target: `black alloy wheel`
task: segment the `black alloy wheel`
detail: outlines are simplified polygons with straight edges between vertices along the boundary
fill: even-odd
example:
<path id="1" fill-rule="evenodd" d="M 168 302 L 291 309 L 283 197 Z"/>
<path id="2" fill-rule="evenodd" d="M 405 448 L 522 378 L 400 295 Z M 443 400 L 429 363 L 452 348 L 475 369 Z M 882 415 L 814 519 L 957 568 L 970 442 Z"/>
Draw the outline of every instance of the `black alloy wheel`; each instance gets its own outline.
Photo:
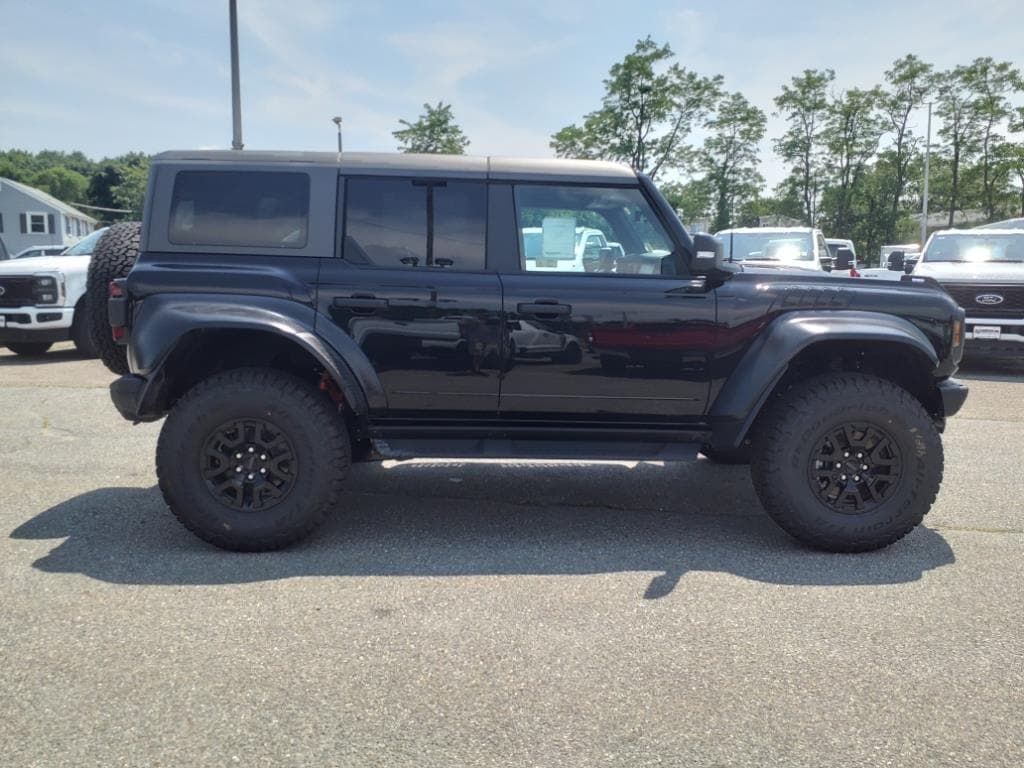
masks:
<path id="1" fill-rule="evenodd" d="M 237 419 L 222 424 L 210 433 L 204 444 L 200 461 L 200 469 L 209 491 L 219 502 L 238 510 L 261 511 L 269 509 L 284 501 L 292 489 L 299 471 L 298 460 L 291 442 L 282 429 L 272 422 L 264 419 Z"/>
<path id="2" fill-rule="evenodd" d="M 885 430 L 874 424 L 852 422 L 844 424 L 832 429 L 818 440 L 808 466 L 808 480 L 820 501 L 835 511 L 855 515 L 870 512 L 891 497 L 899 485 L 902 475 L 903 458 L 899 445 Z"/>

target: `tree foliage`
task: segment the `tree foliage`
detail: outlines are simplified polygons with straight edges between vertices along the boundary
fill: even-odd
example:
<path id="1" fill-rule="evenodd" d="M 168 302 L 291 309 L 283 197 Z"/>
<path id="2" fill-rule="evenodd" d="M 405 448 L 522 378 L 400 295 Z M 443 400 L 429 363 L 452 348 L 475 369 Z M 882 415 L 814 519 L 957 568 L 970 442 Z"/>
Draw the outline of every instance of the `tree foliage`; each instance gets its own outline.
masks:
<path id="1" fill-rule="evenodd" d="M 759 160 L 757 148 L 765 133 L 767 118 L 763 111 L 749 103 L 740 92 L 722 95 L 714 112 L 704 125 L 710 133 L 704 142 L 701 157 L 701 166 L 705 172 L 705 180 L 712 192 L 715 208 L 713 228 L 717 231 L 732 226 L 738 209 L 755 200 L 764 181 L 758 170 Z"/>
<path id="2" fill-rule="evenodd" d="M 399 141 L 399 150 L 408 153 L 464 154 L 470 142 L 456 122 L 450 105 L 439 101 L 437 105 L 424 104 L 424 113 L 414 122 L 403 120 L 398 121 L 405 127 L 393 132 L 393 136 Z"/>
<path id="3" fill-rule="evenodd" d="M 822 185 L 822 172 L 824 164 L 822 133 L 829 105 L 826 91 L 836 76 L 833 70 L 808 70 L 792 79 L 790 85 L 783 85 L 781 94 L 774 99 L 779 114 L 786 120 L 788 127 L 784 134 L 774 142 L 776 152 L 787 162 L 792 164 L 791 173 L 803 198 L 805 219 L 813 226 L 816 220 L 817 199 Z"/>
<path id="4" fill-rule="evenodd" d="M 581 124 L 572 124 L 555 133 L 550 144 L 557 156 L 591 159 L 606 159 L 629 163 L 632 168 L 655 179 L 662 173 L 689 169 L 694 163 L 694 152 L 687 140 L 692 131 L 706 116 L 719 93 L 722 82 L 721 76 L 707 78 L 687 70 L 673 61 L 675 55 L 668 45 L 659 45 L 648 37 L 637 42 L 633 51 L 612 66 L 604 82 L 605 94 L 599 109 L 586 115 Z"/>

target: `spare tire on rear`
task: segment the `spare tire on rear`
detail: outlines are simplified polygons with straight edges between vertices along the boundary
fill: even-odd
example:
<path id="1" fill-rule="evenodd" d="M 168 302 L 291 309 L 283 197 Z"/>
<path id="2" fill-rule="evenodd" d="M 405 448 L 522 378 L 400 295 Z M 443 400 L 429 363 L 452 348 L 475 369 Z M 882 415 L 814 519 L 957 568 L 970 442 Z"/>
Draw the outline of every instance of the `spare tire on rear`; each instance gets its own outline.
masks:
<path id="1" fill-rule="evenodd" d="M 134 265 L 138 256 L 141 224 L 137 222 L 126 222 L 111 226 L 97 244 L 91 258 L 88 270 L 85 307 L 89 333 L 96 352 L 106 367 L 115 374 L 125 374 L 129 372 L 125 347 L 114 342 L 109 323 L 107 303 L 109 284 L 112 280 L 127 276 Z"/>

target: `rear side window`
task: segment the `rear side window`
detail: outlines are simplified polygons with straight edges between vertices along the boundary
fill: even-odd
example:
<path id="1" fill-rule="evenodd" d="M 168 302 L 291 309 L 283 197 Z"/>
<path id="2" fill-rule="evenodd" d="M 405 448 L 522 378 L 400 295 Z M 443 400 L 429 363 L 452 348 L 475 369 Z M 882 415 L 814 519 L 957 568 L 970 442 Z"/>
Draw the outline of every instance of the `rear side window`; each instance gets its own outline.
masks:
<path id="1" fill-rule="evenodd" d="M 299 249 L 306 245 L 308 234 L 310 183 L 309 174 L 294 172 L 227 171 L 182 171 L 177 173 L 173 189 L 168 239 L 172 244 L 198 246 L 231 246 Z"/>
<path id="2" fill-rule="evenodd" d="M 389 268 L 415 268 L 429 267 L 471 271 L 485 269 L 487 191 L 485 182 L 403 179 L 349 178 L 347 183 L 345 225 L 344 258 L 351 262 Z"/>

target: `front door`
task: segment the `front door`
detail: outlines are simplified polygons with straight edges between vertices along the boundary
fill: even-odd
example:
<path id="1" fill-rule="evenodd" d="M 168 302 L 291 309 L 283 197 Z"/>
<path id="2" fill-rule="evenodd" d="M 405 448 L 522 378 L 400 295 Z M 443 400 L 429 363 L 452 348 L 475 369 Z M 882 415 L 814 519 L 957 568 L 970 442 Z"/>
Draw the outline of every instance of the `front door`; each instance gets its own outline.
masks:
<path id="1" fill-rule="evenodd" d="M 360 348 L 377 375 L 387 400 L 387 417 L 460 415 L 492 417 L 497 414 L 500 370 L 501 287 L 497 274 L 485 270 L 487 190 L 485 181 L 444 181 L 401 178 L 348 177 L 344 192 L 342 259 L 325 260 L 321 267 L 318 295 L 319 316 L 350 337 Z"/>
<path id="2" fill-rule="evenodd" d="M 685 423 L 698 420 L 706 408 L 710 379 L 709 367 L 715 339 L 715 293 L 705 289 L 704 280 L 680 274 L 683 262 L 640 188 L 520 185 L 514 189 L 520 239 L 520 271 L 501 274 L 508 331 L 508 362 L 501 389 L 501 415 L 510 418 L 562 418 L 587 421 Z M 584 238 L 599 230 L 607 243 L 593 259 L 573 259 L 585 251 Z"/>

